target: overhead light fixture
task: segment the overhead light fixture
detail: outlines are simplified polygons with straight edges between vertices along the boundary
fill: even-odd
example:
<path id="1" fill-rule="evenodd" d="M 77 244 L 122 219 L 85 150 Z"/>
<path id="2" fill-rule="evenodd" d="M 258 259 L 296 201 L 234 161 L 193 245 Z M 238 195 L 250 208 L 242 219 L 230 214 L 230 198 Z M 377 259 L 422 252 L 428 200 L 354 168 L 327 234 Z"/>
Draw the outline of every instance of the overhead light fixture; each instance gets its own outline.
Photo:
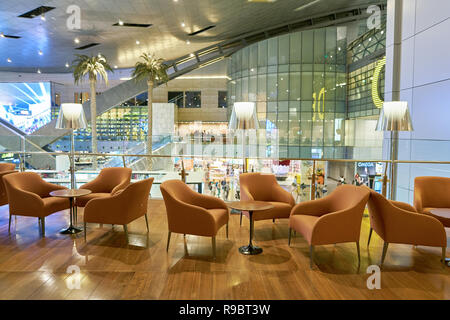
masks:
<path id="1" fill-rule="evenodd" d="M 38 53 L 39 55 L 43 55 L 43 54 L 42 50 L 39 50 Z"/>
<path id="2" fill-rule="evenodd" d="M 65 67 L 68 68 L 70 67 L 68 66 L 70 66 L 68 62 L 66 62 Z"/>
<path id="3" fill-rule="evenodd" d="M 140 43 L 140 41 L 138 40 L 136 40 L 136 44 L 139 45 Z"/>
<path id="4" fill-rule="evenodd" d="M 114 69 L 117 69 L 119 67 L 116 65 L 114 65 Z"/>
<path id="5" fill-rule="evenodd" d="M 40 17 L 40 18 L 42 21 L 46 21 L 45 15 L 43 13 Z"/>
<path id="6" fill-rule="evenodd" d="M 2 32 L 0 33 L 0 37 L 5 38 L 17 39 L 21 38 L 20 36 L 8 35 L 7 35 Z"/>
<path id="7" fill-rule="evenodd" d="M 134 23 L 129 23 L 119 20 L 120 21 L 112 25 L 114 26 L 123 27 L 134 27 L 147 28 L 151 26 L 152 26 L 152 24 L 148 24 Z"/>
<path id="8" fill-rule="evenodd" d="M 187 39 L 186 44 L 188 44 L 189 46 L 190 42 L 189 39 L 188 41 Z"/>
<path id="9" fill-rule="evenodd" d="M 39 68 L 37 71 L 38 74 L 41 74 L 41 70 Z"/>
<path id="10" fill-rule="evenodd" d="M 192 57 L 196 56 L 192 53 L 188 56 Z"/>
<path id="11" fill-rule="evenodd" d="M 80 42 L 79 38 L 75 38 L 74 41 L 74 42 L 78 44 L 79 42 L 80 44 Z"/>
<path id="12" fill-rule="evenodd" d="M 23 18 L 27 18 L 32 19 L 36 17 L 41 16 L 41 20 L 44 14 L 54 9 L 55 9 L 55 7 L 45 6 L 41 6 L 18 16 L 19 17 Z M 44 18 L 45 20 L 45 17 Z"/>
<path id="13" fill-rule="evenodd" d="M 182 22 L 181 25 L 181 27 L 185 27 L 186 26 L 184 22 Z"/>
<path id="14" fill-rule="evenodd" d="M 296 11 L 300 11 L 307 8 L 308 7 L 309 7 L 321 1 L 322 0 L 315 0 L 311 2 L 310 2 L 295 9 L 293 10 Z"/>
<path id="15" fill-rule="evenodd" d="M 3 37 L 4 39 L 5 36 L 3 32 L 1 32 L 0 35 L 0 37 Z"/>
<path id="16" fill-rule="evenodd" d="M 118 24 L 121 26 L 125 25 L 123 24 L 125 23 L 121 20 L 119 20 Z"/>
<path id="17" fill-rule="evenodd" d="M 10 63 L 13 61 L 9 58 L 7 58 L 7 62 Z"/>

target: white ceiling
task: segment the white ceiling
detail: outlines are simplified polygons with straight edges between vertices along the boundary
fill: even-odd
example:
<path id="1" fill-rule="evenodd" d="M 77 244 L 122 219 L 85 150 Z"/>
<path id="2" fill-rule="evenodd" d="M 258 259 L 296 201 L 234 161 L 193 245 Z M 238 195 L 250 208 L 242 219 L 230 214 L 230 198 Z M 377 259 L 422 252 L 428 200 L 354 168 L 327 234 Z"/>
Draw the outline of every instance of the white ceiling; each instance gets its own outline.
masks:
<path id="1" fill-rule="evenodd" d="M 250 32 L 310 16 L 355 6 L 363 6 L 379 1 L 367 0 L 278 0 L 272 3 L 252 2 L 244 0 L 160 0 L 16 0 L 12 1 L 0 1 L 0 33 L 21 36 L 20 39 L 0 38 L 0 70 L 8 71 L 35 72 L 39 69 L 43 72 L 69 72 L 64 64 L 72 62 L 74 53 L 85 54 L 104 54 L 112 66 L 116 65 L 120 68 L 131 68 L 143 52 L 152 52 L 166 60 L 173 59 L 221 41 L 235 37 L 241 34 Z M 66 21 L 69 16 L 66 12 L 67 6 L 77 4 L 81 9 L 81 30 L 69 30 L 66 26 Z M 45 22 L 38 17 L 32 19 L 21 18 L 17 16 L 42 5 L 57 7 L 45 15 Z M 111 26 L 120 20 L 131 23 L 149 23 L 154 24 L 149 29 Z M 217 27 L 191 38 L 187 34 L 213 24 Z M 102 45 L 80 51 L 75 48 L 93 42 L 98 42 Z M 315 3 L 299 11 L 294 10 L 311 2 Z M 80 44 L 73 43 L 76 37 L 80 39 Z M 185 43 L 189 38 L 190 44 Z M 136 44 L 137 39 L 141 44 Z M 6 61 L 11 58 L 11 63 Z M 39 55 L 41 49 L 43 54 Z"/>

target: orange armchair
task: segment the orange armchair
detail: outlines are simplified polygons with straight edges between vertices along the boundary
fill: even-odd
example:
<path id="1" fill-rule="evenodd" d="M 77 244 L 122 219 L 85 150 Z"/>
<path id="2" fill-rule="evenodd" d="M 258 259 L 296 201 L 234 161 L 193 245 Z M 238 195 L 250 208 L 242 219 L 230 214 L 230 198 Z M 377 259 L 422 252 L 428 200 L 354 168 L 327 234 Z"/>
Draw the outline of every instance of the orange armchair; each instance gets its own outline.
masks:
<path id="1" fill-rule="evenodd" d="M 17 173 L 19 171 L 13 170 L 9 170 L 5 171 L 0 171 L 0 206 L 6 205 L 8 202 L 8 198 L 7 196 L 5 184 L 3 180 L 3 176 L 13 173 Z"/>
<path id="2" fill-rule="evenodd" d="M 147 233 L 149 230 L 147 214 L 149 194 L 154 178 L 150 178 L 134 183 L 130 184 L 122 190 L 115 193 L 114 195 L 93 199 L 87 203 L 84 212 L 84 237 L 86 242 L 86 223 L 113 224 L 123 225 L 128 244 L 128 230 L 127 225 L 138 218 L 144 216 L 146 221 Z"/>
<path id="3" fill-rule="evenodd" d="M 188 234 L 208 237 L 212 237 L 213 258 L 215 257 L 216 247 L 215 238 L 219 229 L 226 224 L 226 234 L 228 239 L 228 229 L 229 213 L 227 205 L 220 199 L 210 196 L 200 194 L 194 191 L 181 180 L 169 180 L 162 183 L 160 188 L 163 196 L 168 218 L 168 225 L 169 231 L 166 251 L 168 251 L 172 232 L 173 233 Z"/>
<path id="4" fill-rule="evenodd" d="M 268 202 L 274 206 L 274 208 L 258 212 L 252 216 L 254 221 L 270 219 L 274 221 L 277 218 L 289 218 L 292 207 L 295 205 L 295 201 L 292 195 L 278 184 L 275 175 L 271 174 L 253 173 L 244 173 L 239 176 L 240 184 L 240 188 L 241 200 L 246 201 L 251 200 Z M 240 224 L 242 224 L 242 213 L 248 217 L 248 212 L 242 212 L 240 218 Z"/>
<path id="5" fill-rule="evenodd" d="M 418 214 L 413 207 L 408 204 L 400 202 L 387 200 L 385 197 L 372 190 L 368 204 L 371 228 L 369 236 L 368 245 L 370 244 L 371 235 L 373 230 L 383 239 L 384 243 L 381 261 L 382 265 L 385 259 L 389 243 L 409 244 L 413 245 L 436 246 L 442 248 L 442 258 L 445 264 L 445 256 L 447 241 L 446 233 L 442 224 L 436 219 L 429 216 Z"/>
<path id="6" fill-rule="evenodd" d="M 370 194 L 366 188 L 349 185 L 340 185 L 336 190 L 326 197 L 317 200 L 307 201 L 296 205 L 291 212 L 289 222 L 289 244 L 290 246 L 292 230 L 300 233 L 308 242 L 310 246 L 310 265 L 312 269 L 314 261 L 314 246 L 350 242 L 355 242 L 357 247 L 358 259 L 360 263 L 360 253 L 359 244 L 361 225 L 364 210 Z"/>
<path id="7" fill-rule="evenodd" d="M 0 172 L 7 171 L 11 171 L 15 170 L 15 164 L 11 163 L 0 163 Z"/>
<path id="8" fill-rule="evenodd" d="M 110 168 L 106 168 L 102 169 L 97 177 L 93 180 L 81 186 L 80 189 L 86 189 L 91 191 L 92 193 L 88 195 L 77 198 L 75 204 L 79 207 L 85 207 L 86 205 L 91 199 L 107 197 L 114 194 L 116 192 L 123 189 L 129 185 L 131 180 L 131 176 L 132 170 L 129 168 L 114 167 Z"/>
<path id="9" fill-rule="evenodd" d="M 53 197 L 50 196 L 49 193 L 56 190 L 67 189 L 65 187 L 49 183 L 45 181 L 37 174 L 33 172 L 22 172 L 18 173 L 13 173 L 3 176 L 8 197 L 10 217 L 9 218 L 9 233 L 10 231 L 12 215 L 20 215 L 24 216 L 37 217 L 41 225 L 42 236 L 45 236 L 45 217 L 51 214 L 62 210 L 69 209 L 70 205 L 69 199 Z"/>
<path id="10" fill-rule="evenodd" d="M 429 215 L 439 220 L 445 227 L 450 228 L 450 178 L 440 177 L 428 177 L 424 176 L 415 178 L 414 191 L 414 205 L 417 211 L 417 212 Z M 438 212 L 440 214 L 434 214 Z"/>

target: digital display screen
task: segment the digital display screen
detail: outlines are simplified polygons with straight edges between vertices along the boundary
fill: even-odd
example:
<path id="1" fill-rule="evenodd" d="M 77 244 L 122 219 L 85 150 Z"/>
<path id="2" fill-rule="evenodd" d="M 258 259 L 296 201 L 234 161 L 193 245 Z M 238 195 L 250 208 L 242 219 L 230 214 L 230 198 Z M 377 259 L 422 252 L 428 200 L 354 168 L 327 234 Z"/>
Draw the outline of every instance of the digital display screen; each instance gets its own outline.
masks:
<path id="1" fill-rule="evenodd" d="M 34 83 L 0 83 L 0 117 L 25 133 L 30 134 L 51 121 L 51 87 L 50 82 L 38 82 Z"/>

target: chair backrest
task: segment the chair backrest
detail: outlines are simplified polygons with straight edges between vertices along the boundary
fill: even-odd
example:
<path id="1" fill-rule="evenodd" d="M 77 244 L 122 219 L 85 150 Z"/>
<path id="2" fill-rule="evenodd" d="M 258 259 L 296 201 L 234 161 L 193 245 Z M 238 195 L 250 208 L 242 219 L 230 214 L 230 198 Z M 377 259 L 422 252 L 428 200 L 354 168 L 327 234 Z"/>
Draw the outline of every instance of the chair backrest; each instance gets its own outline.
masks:
<path id="1" fill-rule="evenodd" d="M 340 185 L 329 195 L 325 197 L 332 201 L 329 202 L 330 206 L 329 210 L 332 212 L 349 209 L 358 206 L 365 206 L 370 195 L 370 191 L 366 188 L 352 185 Z"/>
<path id="2" fill-rule="evenodd" d="M 386 238 L 386 224 L 388 220 L 387 216 L 391 208 L 388 200 L 382 195 L 372 190 L 370 192 L 370 197 L 368 203 L 369 216 L 370 220 L 371 228 L 373 228 L 378 235 L 384 239 Z"/>
<path id="3" fill-rule="evenodd" d="M 147 212 L 149 194 L 154 180 L 154 178 L 148 178 L 128 185 L 122 192 L 121 190 L 120 196 L 127 200 L 125 208 L 131 215 L 139 217 Z"/>
<path id="4" fill-rule="evenodd" d="M 414 184 L 414 204 L 417 210 L 421 212 L 423 208 L 431 207 L 434 208 L 450 208 L 450 178 L 440 177 L 426 176 L 421 177 L 416 177 Z"/>
<path id="5" fill-rule="evenodd" d="M 105 168 L 101 170 L 97 178 L 97 182 L 100 186 L 99 188 L 106 193 L 110 193 L 116 186 L 125 182 L 125 183 L 129 184 L 131 180 L 132 169 L 128 168 L 118 167 L 112 167 L 110 168 Z"/>
<path id="6" fill-rule="evenodd" d="M 272 188 L 278 184 L 275 175 L 271 174 L 253 173 L 244 173 L 239 175 L 241 193 L 243 188 L 247 188 L 247 189 L 254 199 L 256 201 L 273 201 Z"/>
<path id="7" fill-rule="evenodd" d="M 0 172 L 5 171 L 10 171 L 15 170 L 15 164 L 11 163 L 0 163 Z"/>
<path id="8" fill-rule="evenodd" d="M 161 184 L 160 189 L 164 199 L 167 208 L 167 204 L 170 206 L 171 201 L 174 200 L 190 204 L 192 199 L 192 193 L 196 191 L 194 191 L 181 180 L 167 180 Z"/>
<path id="9" fill-rule="evenodd" d="M 8 194 L 10 189 L 17 189 L 34 193 L 38 195 L 42 198 L 49 197 L 49 194 L 47 194 L 47 189 L 41 187 L 45 182 L 39 174 L 32 172 L 20 172 L 16 173 L 13 173 L 3 176 L 3 181 L 5 182 L 5 186 Z"/>

